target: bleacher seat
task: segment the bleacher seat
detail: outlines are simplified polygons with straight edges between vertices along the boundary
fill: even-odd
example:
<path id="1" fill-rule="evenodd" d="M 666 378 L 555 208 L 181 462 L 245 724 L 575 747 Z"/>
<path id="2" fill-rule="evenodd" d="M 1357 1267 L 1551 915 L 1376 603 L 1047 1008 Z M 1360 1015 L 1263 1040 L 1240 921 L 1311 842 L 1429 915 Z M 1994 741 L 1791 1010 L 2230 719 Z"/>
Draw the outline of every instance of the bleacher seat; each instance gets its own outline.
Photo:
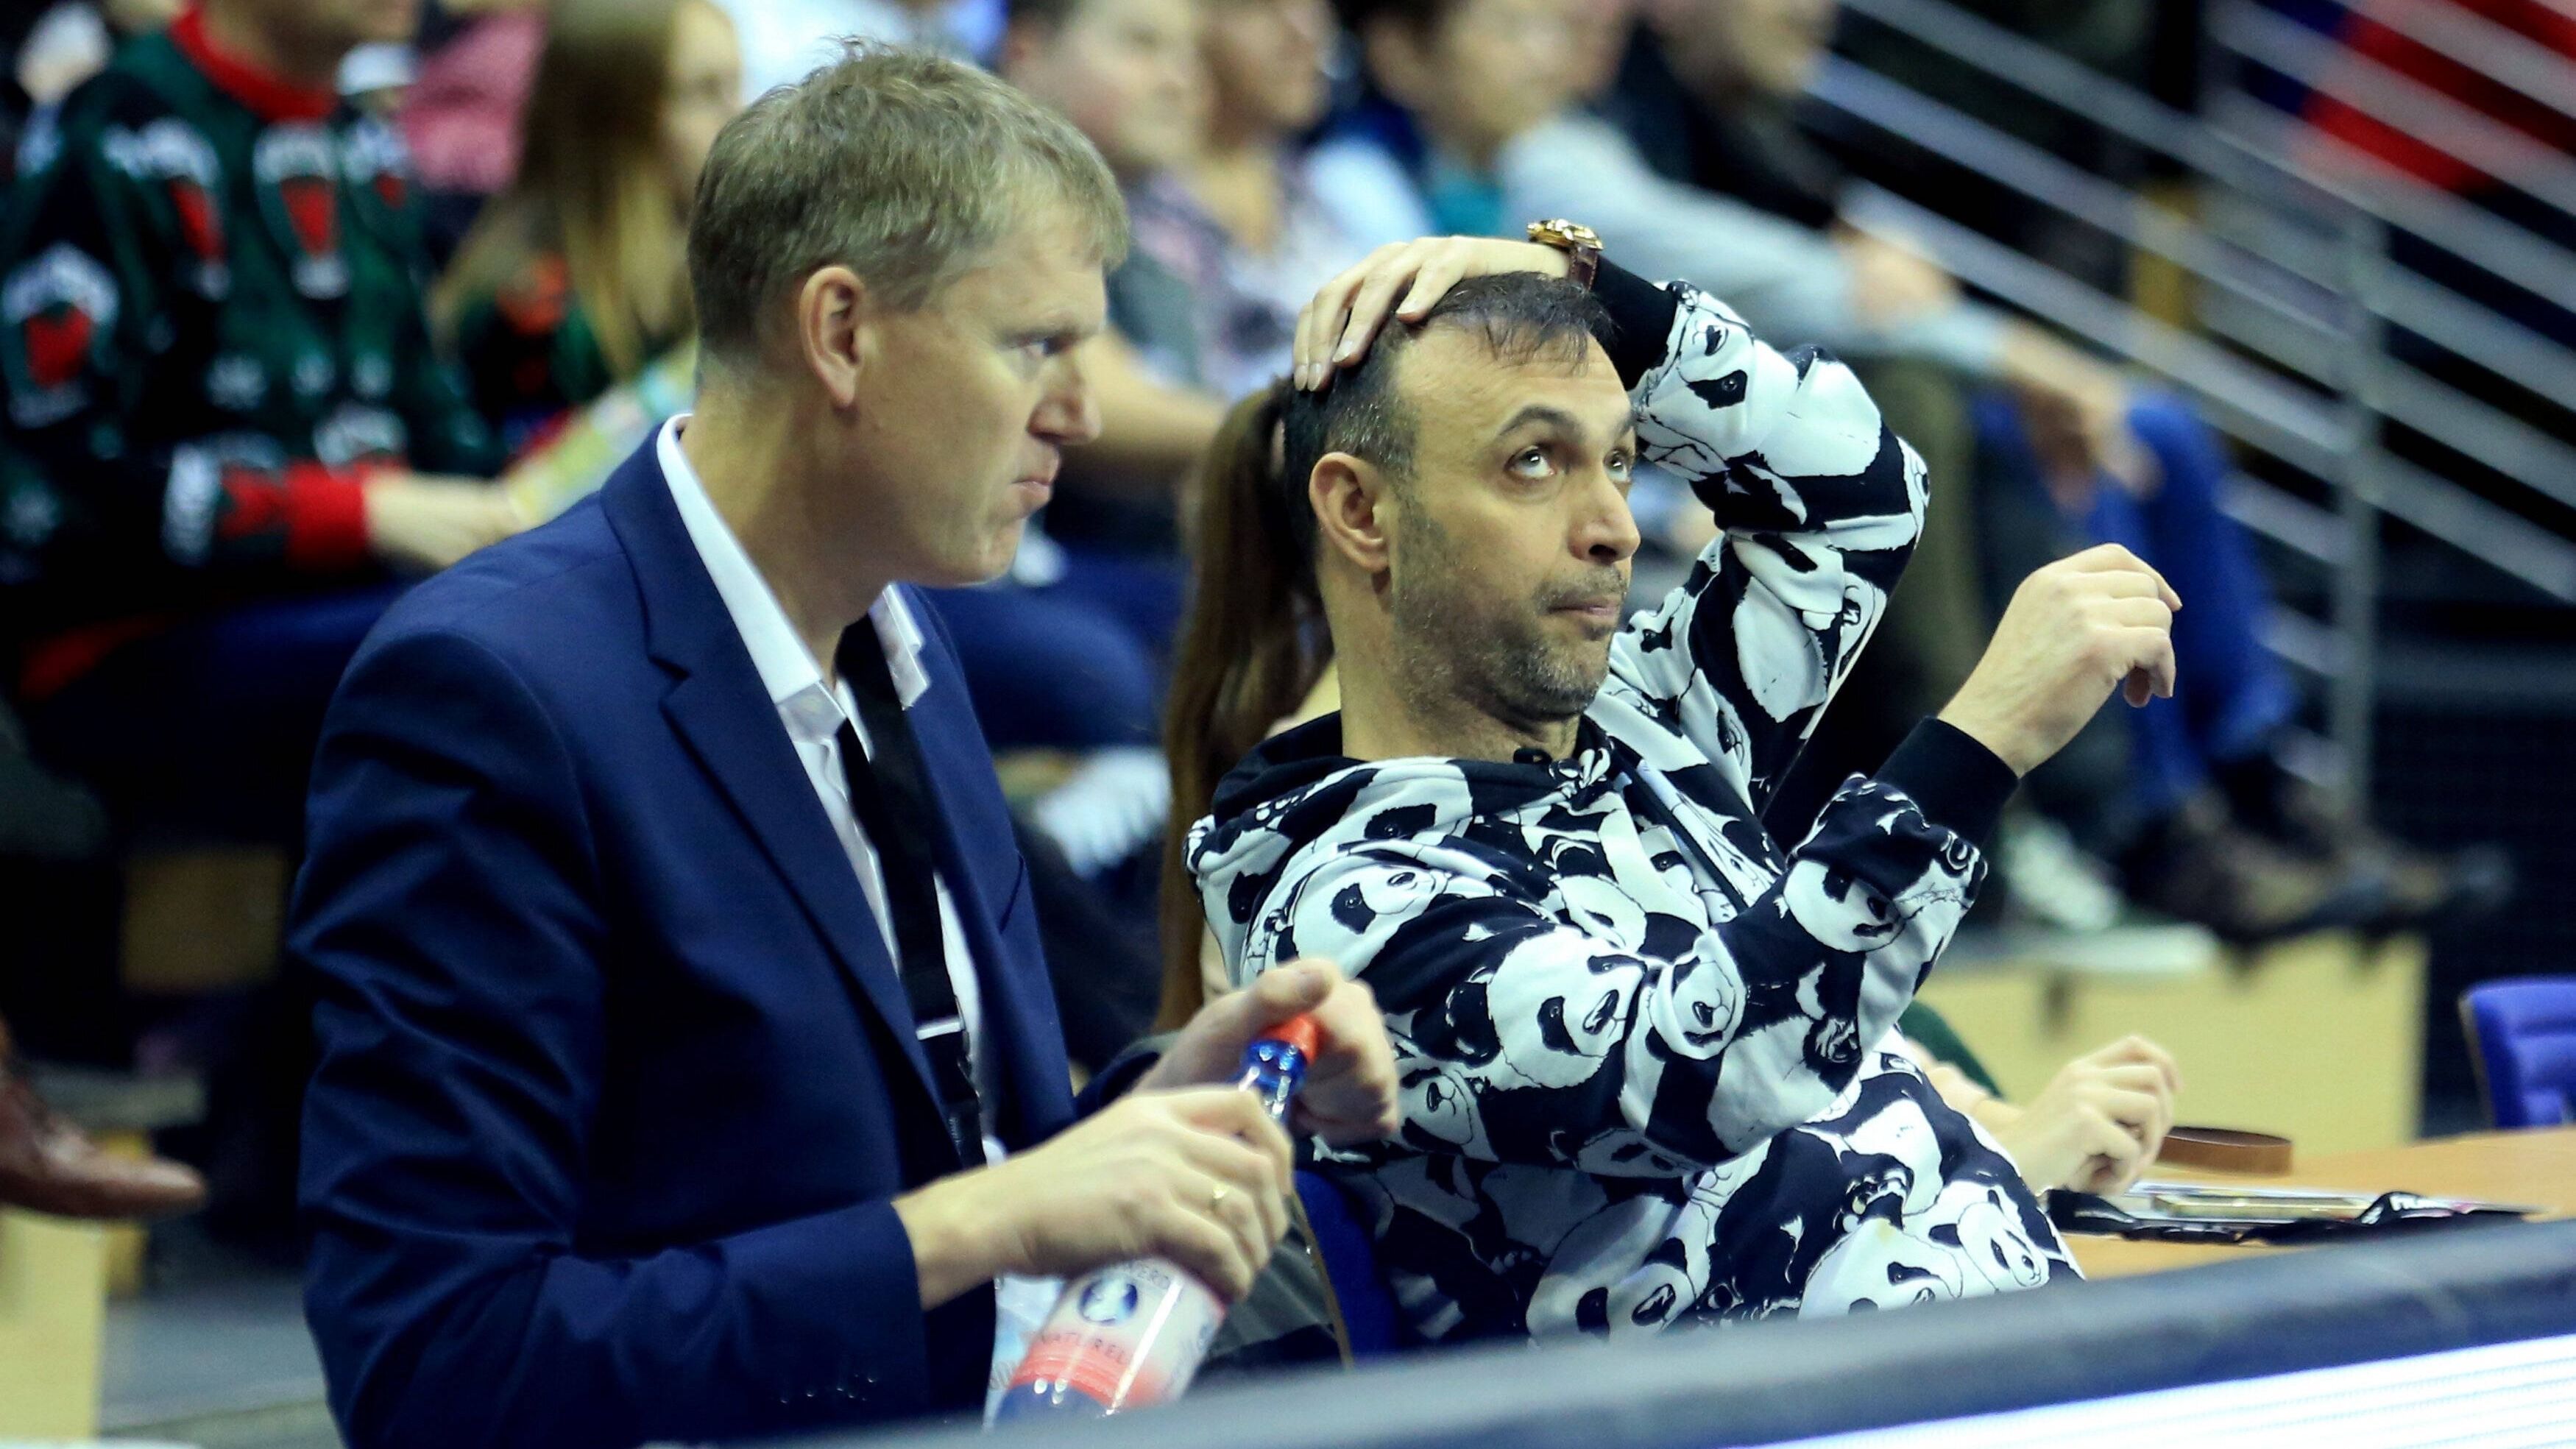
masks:
<path id="1" fill-rule="evenodd" d="M 2539 977 L 2490 982 L 2463 992 L 2460 1002 L 2463 1023 L 2494 1125 L 2500 1129 L 2576 1124 L 2576 977 Z"/>

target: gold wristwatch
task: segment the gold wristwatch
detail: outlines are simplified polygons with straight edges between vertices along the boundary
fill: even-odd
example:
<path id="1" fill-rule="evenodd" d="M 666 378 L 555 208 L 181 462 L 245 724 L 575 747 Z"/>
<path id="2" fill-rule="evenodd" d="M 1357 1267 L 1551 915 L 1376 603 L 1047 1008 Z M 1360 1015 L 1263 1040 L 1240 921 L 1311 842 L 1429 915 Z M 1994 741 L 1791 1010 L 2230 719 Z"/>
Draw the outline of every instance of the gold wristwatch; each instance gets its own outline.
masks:
<path id="1" fill-rule="evenodd" d="M 1600 236 L 1592 228 L 1573 221 L 1559 218 L 1535 221 L 1528 224 L 1527 235 L 1530 241 L 1558 249 L 1568 256 L 1568 278 L 1588 290 L 1592 287 L 1603 253 Z"/>

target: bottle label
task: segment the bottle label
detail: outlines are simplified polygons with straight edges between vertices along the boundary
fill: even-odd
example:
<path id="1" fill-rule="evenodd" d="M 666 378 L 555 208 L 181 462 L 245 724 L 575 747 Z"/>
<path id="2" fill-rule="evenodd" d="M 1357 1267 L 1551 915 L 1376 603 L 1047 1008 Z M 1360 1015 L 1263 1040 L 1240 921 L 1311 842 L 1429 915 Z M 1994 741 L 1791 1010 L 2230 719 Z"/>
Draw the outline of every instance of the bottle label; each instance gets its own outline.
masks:
<path id="1" fill-rule="evenodd" d="M 1061 1385 L 1115 1412 L 1170 1401 L 1184 1392 L 1224 1313 L 1217 1297 L 1196 1280 L 1165 1263 L 1142 1260 L 1099 1270 L 1070 1286 L 1013 1376 L 1010 1387 L 1052 1392 Z"/>

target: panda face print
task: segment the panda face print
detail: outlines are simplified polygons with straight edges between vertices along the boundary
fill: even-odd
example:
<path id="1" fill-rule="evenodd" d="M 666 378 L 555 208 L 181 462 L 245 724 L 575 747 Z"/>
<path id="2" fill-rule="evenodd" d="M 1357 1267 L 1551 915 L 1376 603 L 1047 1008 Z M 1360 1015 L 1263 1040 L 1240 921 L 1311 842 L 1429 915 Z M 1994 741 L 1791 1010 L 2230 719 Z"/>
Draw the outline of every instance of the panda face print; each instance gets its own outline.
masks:
<path id="1" fill-rule="evenodd" d="M 1920 1105 L 1910 1098 L 1900 1097 L 1862 1115 L 1839 1135 L 1812 1120 L 1803 1130 L 1832 1143 L 1847 1162 L 1870 1162 L 1868 1177 L 1881 1188 L 1895 1190 L 1897 1217 L 1910 1221 L 1915 1214 L 1933 1210 L 1941 1183 L 1941 1148 L 1939 1139 Z M 1909 1062 L 1894 1069 L 1909 1070 Z M 1882 1062 L 1881 1073 L 1890 1069 Z"/>
<path id="2" fill-rule="evenodd" d="M 1734 1039 L 1742 1024 L 1746 1004 L 1741 980 L 1716 965 L 1728 959 L 1720 942 L 1705 938 L 1700 944 L 1699 959 L 1674 968 L 1670 995 L 1676 1019 L 1664 1038 L 1664 1046 L 1681 1056 L 1696 1060 L 1712 1059 Z"/>
<path id="3" fill-rule="evenodd" d="M 1571 1087 L 1592 1079 L 1621 1036 L 1645 968 L 1633 958 L 1599 955 L 1561 934 L 1536 938 L 1510 951 L 1496 968 L 1487 988 L 1488 1012 L 1500 1030 L 1502 1066 L 1534 1087 Z"/>
<path id="4" fill-rule="evenodd" d="M 1848 1179 L 1836 1219 L 1837 1230 L 1846 1233 L 1856 1230 L 1862 1222 L 1875 1219 L 1902 1220 L 1904 1205 L 1913 1188 L 1915 1174 L 1910 1166 L 1890 1159 L 1882 1159 Z"/>
<path id="5" fill-rule="evenodd" d="M 1423 1147 L 1472 1155 L 1490 1155 L 1477 1095 L 1466 1072 L 1458 1066 L 1425 1056 L 1400 1063 L 1399 1084 L 1403 1138 Z"/>
<path id="6" fill-rule="evenodd" d="M 1643 944 L 1647 925 L 1645 908 L 1614 880 L 1598 877 L 1566 876 L 1556 882 L 1561 916 L 1596 940 L 1622 951 L 1637 951 Z"/>
<path id="7" fill-rule="evenodd" d="M 1800 1317 L 1826 1316 L 1906 1306 L 1962 1297 L 1968 1271 L 1960 1252 L 1910 1236 L 1886 1220 L 1870 1218 L 1828 1250 L 1811 1271 L 1798 1310 Z"/>
<path id="8" fill-rule="evenodd" d="M 1607 1205 L 1576 1224 L 1556 1245 L 1530 1303 L 1530 1322 L 1536 1332 L 1568 1327 L 1615 1337 L 1662 1328 L 1694 1303 L 1707 1279 L 1709 1217 L 1691 1204 L 1676 1205 L 1658 1197 L 1638 1197 Z"/>
<path id="9" fill-rule="evenodd" d="M 1956 1248 L 1973 1276 L 1970 1282 L 1987 1291 L 2006 1291 L 2036 1287 L 2048 1281 L 2047 1258 L 2023 1229 L 2013 1203 L 1994 1185 L 1959 1181 L 1943 1191 L 1933 1209 L 1925 1236 L 1935 1243 Z"/>
<path id="10" fill-rule="evenodd" d="M 1822 1072 L 1832 1072 L 1852 1065 L 1859 1059 L 1860 1047 L 1857 1027 L 1849 1018 L 1827 1017 L 1815 1021 L 1808 1031 L 1804 1050 L 1810 1068 Z"/>
<path id="11" fill-rule="evenodd" d="M 1353 936 L 1365 936 L 1383 920 L 1408 920 L 1442 892 L 1442 877 L 1417 865 L 1387 865 L 1360 872 L 1340 886 L 1330 901 L 1330 913 L 1335 924 Z"/>
<path id="12" fill-rule="evenodd" d="M 1784 884 L 1782 898 L 1797 924 L 1830 950 L 1853 953 L 1871 952 L 1895 939 L 1905 923 L 1897 902 L 1856 877 L 1840 874 L 1821 861 L 1804 858 L 1793 865 Z"/>

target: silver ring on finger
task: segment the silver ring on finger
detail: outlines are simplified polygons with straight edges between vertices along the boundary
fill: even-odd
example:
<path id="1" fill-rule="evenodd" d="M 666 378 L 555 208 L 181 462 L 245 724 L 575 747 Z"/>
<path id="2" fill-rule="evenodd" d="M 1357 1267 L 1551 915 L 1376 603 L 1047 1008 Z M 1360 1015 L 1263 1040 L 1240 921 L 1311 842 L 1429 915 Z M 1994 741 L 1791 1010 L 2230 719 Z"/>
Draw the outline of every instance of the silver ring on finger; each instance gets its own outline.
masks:
<path id="1" fill-rule="evenodd" d="M 1230 1193 L 1230 1189 L 1227 1185 L 1219 1183 L 1213 1189 L 1210 1199 L 1211 1212 L 1221 1209 L 1223 1203 Z"/>

